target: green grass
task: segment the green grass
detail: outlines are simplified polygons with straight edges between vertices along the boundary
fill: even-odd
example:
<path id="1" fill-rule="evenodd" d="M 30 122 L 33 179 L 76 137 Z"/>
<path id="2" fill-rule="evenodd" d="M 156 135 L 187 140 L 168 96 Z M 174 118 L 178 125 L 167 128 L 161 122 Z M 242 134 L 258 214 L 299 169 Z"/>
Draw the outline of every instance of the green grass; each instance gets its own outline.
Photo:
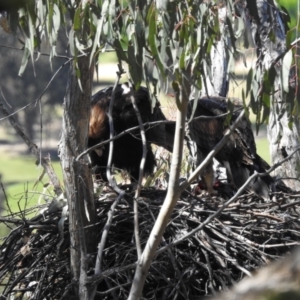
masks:
<path id="1" fill-rule="evenodd" d="M 260 138 L 256 139 L 257 152 L 267 163 L 271 164 L 270 151 L 269 147 L 269 143 L 267 139 L 268 138 Z"/>
<path id="2" fill-rule="evenodd" d="M 0 165 L 1 167 L 0 172 L 2 175 L 2 180 L 10 209 L 14 212 L 17 212 L 21 209 L 27 208 L 38 204 L 38 199 L 41 197 L 42 193 L 48 193 L 44 187 L 49 181 L 47 175 L 45 175 L 40 182 L 39 178 L 42 172 L 42 168 L 35 165 L 35 159 L 33 156 L 17 155 L 13 155 L 6 152 L 0 152 Z M 53 167 L 60 180 L 62 180 L 62 174 L 60 164 L 59 162 L 53 162 Z M 43 204 L 44 200 L 40 200 L 41 204 Z"/>
<path id="3" fill-rule="evenodd" d="M 30 207 L 38 204 L 39 198 L 42 205 L 44 203 L 42 195 L 43 193 L 48 194 L 49 192 L 43 186 L 49 182 L 47 175 L 44 176 L 41 182 L 38 180 L 42 171 L 42 168 L 38 168 L 35 164 L 35 158 L 31 156 L 21 156 L 14 155 L 4 152 L 0 152 L 0 162 L 2 179 L 10 208 L 14 212 L 19 212 L 19 208 L 24 209 L 25 207 Z M 267 138 L 258 138 L 256 141 L 258 154 L 270 164 L 269 144 Z M 53 162 L 54 170 L 62 183 L 62 174 L 60 164 L 59 162 Z"/>

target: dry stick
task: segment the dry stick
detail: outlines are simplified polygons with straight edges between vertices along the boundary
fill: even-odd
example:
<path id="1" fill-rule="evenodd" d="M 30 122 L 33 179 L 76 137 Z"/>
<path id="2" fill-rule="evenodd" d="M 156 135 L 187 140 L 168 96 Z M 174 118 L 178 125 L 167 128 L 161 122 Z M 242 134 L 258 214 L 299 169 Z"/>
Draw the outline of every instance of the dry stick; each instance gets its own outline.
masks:
<path id="1" fill-rule="evenodd" d="M 1 174 L 0 176 L 0 183 L 2 190 L 6 203 L 6 205 L 8 209 L 11 216 L 13 215 L 13 213 L 10 207 L 8 200 L 3 184 L 1 180 Z M 2 207 L 1 208 L 2 210 Z"/>
<path id="2" fill-rule="evenodd" d="M 103 252 L 104 250 L 108 234 L 112 220 L 114 210 L 120 199 L 122 199 L 125 194 L 125 192 L 120 189 L 116 184 L 111 175 L 111 171 L 113 152 L 113 141 L 111 141 L 109 145 L 109 154 L 106 172 L 109 182 L 111 186 L 119 195 L 113 204 L 108 214 L 108 219 L 105 225 L 104 230 L 101 237 L 101 240 L 98 245 L 98 250 L 96 262 L 95 267 L 95 274 L 92 278 L 99 275 L 102 279 L 101 265 Z M 112 91 L 110 104 L 109 106 L 109 110 L 107 113 L 109 121 L 110 131 L 110 138 L 113 138 L 114 130 L 112 114 L 114 100 L 115 96 L 115 92 L 121 76 L 123 72 L 122 68 L 120 64 L 118 64 L 119 70 L 117 73 L 117 77 Z M 95 295 L 97 287 L 97 281 L 93 280 L 94 288 L 92 295 Z"/>
<path id="3" fill-rule="evenodd" d="M 87 278 L 87 284 L 95 284 L 95 285 L 101 281 L 105 278 L 111 276 L 111 275 L 120 273 L 125 271 L 131 269 L 135 268 L 137 266 L 137 262 L 131 264 L 119 267 L 112 268 L 105 271 L 99 274 L 97 274 Z"/>
<path id="4" fill-rule="evenodd" d="M 178 239 L 166 246 L 156 251 L 156 256 L 165 251 L 169 248 L 174 246 L 178 244 L 184 240 L 192 236 L 196 233 L 201 230 L 215 218 L 219 216 L 227 206 L 233 202 L 247 187 L 252 180 L 258 177 L 260 177 L 264 176 L 268 174 L 274 170 L 287 160 L 298 151 L 300 150 L 300 147 L 296 149 L 291 154 L 280 162 L 277 163 L 264 173 L 256 173 L 249 177 L 247 181 L 240 188 L 233 197 L 223 204 L 221 208 L 216 211 L 216 212 L 206 219 L 203 223 L 187 234 Z M 189 182 L 191 178 L 195 172 L 190 176 L 190 177 L 188 181 Z M 213 149 L 208 156 L 212 155 Z M 216 147 L 222 142 L 224 138 L 223 138 L 219 144 Z M 186 185 L 185 181 L 182 185 Z M 208 160 L 208 157 L 204 160 Z M 203 162 L 201 165 L 205 164 Z M 198 166 L 197 171 L 199 168 Z"/>
<path id="5" fill-rule="evenodd" d="M 108 180 L 112 188 L 119 194 L 123 193 L 124 192 L 120 189 L 119 189 L 115 182 L 112 178 L 111 172 L 113 153 L 113 149 L 114 145 L 113 141 L 114 131 L 113 116 L 112 118 L 113 107 L 116 89 L 118 84 L 121 77 L 124 72 L 120 64 L 118 64 L 119 71 L 117 72 L 117 76 L 111 95 L 111 99 L 109 107 L 107 114 L 109 120 L 110 134 L 109 150 L 108 161 L 106 171 Z"/>
<path id="6" fill-rule="evenodd" d="M 181 285 L 184 291 L 183 292 L 186 299 L 188 299 L 188 297 L 184 282 L 182 278 L 183 278 L 183 276 L 180 271 L 177 265 L 176 259 L 173 254 L 171 250 L 172 249 L 168 249 L 169 256 L 172 264 L 179 279 Z M 142 202 L 147 208 L 152 218 L 154 223 L 155 223 L 155 217 L 151 209 L 150 208 L 148 203 L 144 202 Z M 162 243 L 165 245 L 167 245 L 167 243 L 164 237 L 162 237 Z"/>
<path id="7" fill-rule="evenodd" d="M 233 125 L 229 128 L 222 139 L 207 156 L 206 158 L 196 169 L 190 176 L 187 180 L 182 183 L 180 187 L 181 193 L 188 187 L 191 183 L 200 173 L 211 161 L 215 156 L 223 147 L 227 142 L 238 124 L 243 117 L 245 113 L 245 110 L 243 110 L 235 121 Z"/>
<path id="8" fill-rule="evenodd" d="M 11 110 L 12 107 L 8 102 L 6 99 L 5 95 L 4 94 L 1 85 L 0 87 L 0 92 L 2 97 L 6 103 L 6 104 Z"/>
<path id="9" fill-rule="evenodd" d="M 101 240 L 98 246 L 98 251 L 95 268 L 95 275 L 101 275 L 101 269 L 102 257 L 105 245 L 110 227 L 113 219 L 114 211 L 121 198 L 121 193 L 114 202 L 110 208 L 109 212 L 108 213 L 108 217 L 106 222 L 104 228 L 102 235 Z"/>
<path id="10" fill-rule="evenodd" d="M 10 114 L 5 116 L 5 117 L 0 119 L 0 121 L 2 121 L 10 117 L 25 109 L 31 105 L 37 103 L 41 98 L 48 88 L 56 76 L 61 70 L 63 67 L 70 63 L 73 59 L 70 58 L 69 60 L 59 67 L 50 80 L 44 89 L 41 93 L 37 98 L 26 105 Z M 79 55 L 78 57 L 80 57 Z"/>
<path id="11" fill-rule="evenodd" d="M 129 129 L 127 129 L 120 133 L 105 141 L 103 141 L 87 149 L 80 154 L 76 159 L 76 161 L 77 161 L 85 155 L 94 150 L 102 146 L 120 138 L 121 137 L 138 129 L 140 129 L 140 126 L 136 126 Z M 162 120 L 160 121 L 156 121 L 143 123 L 143 127 L 157 126 L 161 124 L 173 123 L 175 121 L 166 120 Z M 216 116 L 199 116 L 194 118 L 193 120 L 200 119 L 217 119 L 221 117 L 227 116 L 229 113 L 224 113 L 224 114 Z"/>
<path id="12" fill-rule="evenodd" d="M 139 231 L 138 210 L 138 199 L 140 196 L 140 194 L 142 182 L 146 157 L 147 153 L 145 129 L 143 125 L 143 122 L 138 108 L 136 102 L 136 100 L 133 93 L 133 87 L 131 82 L 129 82 L 130 91 L 130 95 L 131 101 L 135 111 L 138 121 L 139 124 L 142 141 L 143 149 L 143 153 L 142 158 L 140 163 L 139 176 L 137 185 L 135 193 L 134 204 L 134 232 L 137 251 L 137 256 L 138 260 L 139 260 L 142 254 L 142 252 Z"/>
<path id="13" fill-rule="evenodd" d="M 187 110 L 188 96 L 185 89 L 181 89 L 175 85 L 176 91 L 176 101 L 178 104 L 176 120 L 175 138 L 174 145 L 171 167 L 168 191 L 164 202 L 161 208 L 158 216 L 147 242 L 142 255 L 138 262 L 133 282 L 128 299 L 129 300 L 135 300 L 140 299 L 148 271 L 150 267 L 153 257 L 162 237 L 164 231 L 169 221 L 169 219 L 180 195 L 179 183 L 180 169 L 182 161 L 183 151 L 183 144 L 185 133 L 185 118 Z"/>
<path id="14" fill-rule="evenodd" d="M 40 157 L 40 152 L 36 144 L 33 143 L 31 139 L 27 136 L 20 126 L 17 123 L 14 117 L 11 115 L 9 113 L 5 107 L 3 102 L 0 102 L 0 109 L 4 115 L 8 117 L 10 123 L 13 127 L 17 133 L 24 141 L 28 146 L 31 152 L 35 155 L 37 159 L 41 164 L 47 173 L 54 187 L 54 191 L 57 196 L 61 195 L 62 193 L 63 192 L 58 179 L 55 173 L 48 160 Z"/>

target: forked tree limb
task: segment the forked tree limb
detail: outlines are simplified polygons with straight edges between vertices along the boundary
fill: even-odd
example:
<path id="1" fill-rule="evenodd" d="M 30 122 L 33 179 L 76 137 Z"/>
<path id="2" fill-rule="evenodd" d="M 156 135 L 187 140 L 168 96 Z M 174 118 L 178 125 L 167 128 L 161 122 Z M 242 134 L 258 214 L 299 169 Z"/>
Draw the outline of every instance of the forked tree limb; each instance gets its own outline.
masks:
<path id="1" fill-rule="evenodd" d="M 149 268 L 158 246 L 162 239 L 163 234 L 166 228 L 174 208 L 180 195 L 179 182 L 180 173 L 183 154 L 183 145 L 185 134 L 185 118 L 187 110 L 188 100 L 188 94 L 185 88 L 180 89 L 179 85 L 175 85 L 176 91 L 176 101 L 178 105 L 177 111 L 176 122 L 175 137 L 169 183 L 166 198 L 163 204 L 153 228 L 151 232 L 141 257 L 138 261 L 128 300 L 135 300 L 140 299 L 143 289 Z M 187 85 L 183 84 L 184 88 Z M 185 79 L 182 80 L 186 83 Z"/>

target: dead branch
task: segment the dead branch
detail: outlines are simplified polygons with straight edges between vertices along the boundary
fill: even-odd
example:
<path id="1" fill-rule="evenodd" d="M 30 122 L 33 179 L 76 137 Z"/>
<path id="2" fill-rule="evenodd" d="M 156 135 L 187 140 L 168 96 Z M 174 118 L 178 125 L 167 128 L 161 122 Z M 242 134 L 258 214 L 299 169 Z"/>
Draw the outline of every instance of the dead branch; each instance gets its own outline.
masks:
<path id="1" fill-rule="evenodd" d="M 153 298 L 160 299 L 196 299 L 216 291 L 224 290 L 259 267 L 283 255 L 295 245 L 300 244 L 300 234 L 299 215 L 294 208 L 299 206 L 300 199 L 298 193 L 272 193 L 272 202 L 266 202 L 251 193 L 236 197 L 230 210 L 219 213 L 219 208 L 227 201 L 222 197 L 194 196 L 190 193 L 183 192 L 171 215 L 156 257 L 150 267 L 143 295 L 147 299 Z M 64 289 L 72 284 L 70 273 L 70 252 L 69 225 L 66 219 L 63 229 L 63 244 L 57 224 L 61 217 L 61 211 L 39 213 L 42 206 L 37 206 L 35 210 L 29 209 L 22 212 L 24 220 L 18 220 L 13 216 L 2 217 L 0 221 L 15 226 L 0 246 L 0 284 L 8 285 L 2 294 L 7 297 L 18 292 L 21 300 L 38 294 L 40 298 L 59 299 L 70 299 L 71 287 L 67 296 Z M 90 256 L 88 265 L 95 266 L 96 261 L 101 256 L 100 273 L 93 275 L 93 266 L 88 272 L 86 284 L 96 285 L 96 295 L 104 297 L 114 290 L 119 299 L 127 299 L 130 291 L 128 282 L 132 282 L 134 269 L 137 265 L 137 253 L 132 240 L 134 234 L 133 197 L 125 194 L 123 202 L 101 194 L 100 199 L 95 201 L 97 215 L 96 222 L 100 232 L 106 232 L 107 238 L 103 235 L 99 247 L 101 255 Z M 166 197 L 166 191 L 152 189 L 142 190 L 139 211 L 140 236 L 142 248 L 146 245 L 147 239 Z M 193 234 L 186 237 L 186 233 L 191 232 L 217 212 L 219 215 Z M 28 218 L 31 213 L 37 214 L 35 218 Z M 167 252 L 166 245 L 172 245 Z M 35 278 L 43 278 L 38 283 Z M 287 205 L 291 200 L 294 206 Z M 180 243 L 175 242 L 183 238 Z M 223 193 L 221 188 L 219 194 Z"/>
<path id="2" fill-rule="evenodd" d="M 45 170 L 50 180 L 53 185 L 55 194 L 58 196 L 62 194 L 63 193 L 59 180 L 56 175 L 50 163 L 49 162 L 49 158 L 44 157 L 40 157 L 40 151 L 37 145 L 32 142 L 32 141 L 26 134 L 20 126 L 16 121 L 14 117 L 7 111 L 3 102 L 0 102 L 0 109 L 4 115 L 8 118 L 10 123 L 15 130 L 18 135 L 22 138 L 29 148 L 32 153 L 36 156 L 36 158 L 41 164 Z"/>

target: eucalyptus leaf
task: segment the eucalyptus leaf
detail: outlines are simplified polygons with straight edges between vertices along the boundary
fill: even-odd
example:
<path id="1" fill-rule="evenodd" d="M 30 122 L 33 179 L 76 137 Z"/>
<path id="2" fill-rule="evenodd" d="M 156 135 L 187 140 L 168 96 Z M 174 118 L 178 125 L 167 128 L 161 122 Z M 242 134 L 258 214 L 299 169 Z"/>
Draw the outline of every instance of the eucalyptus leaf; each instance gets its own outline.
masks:
<path id="1" fill-rule="evenodd" d="M 282 63 L 282 82 L 283 88 L 286 93 L 288 93 L 289 89 L 289 77 L 291 65 L 293 60 L 293 56 L 292 49 L 291 49 L 284 55 Z"/>

